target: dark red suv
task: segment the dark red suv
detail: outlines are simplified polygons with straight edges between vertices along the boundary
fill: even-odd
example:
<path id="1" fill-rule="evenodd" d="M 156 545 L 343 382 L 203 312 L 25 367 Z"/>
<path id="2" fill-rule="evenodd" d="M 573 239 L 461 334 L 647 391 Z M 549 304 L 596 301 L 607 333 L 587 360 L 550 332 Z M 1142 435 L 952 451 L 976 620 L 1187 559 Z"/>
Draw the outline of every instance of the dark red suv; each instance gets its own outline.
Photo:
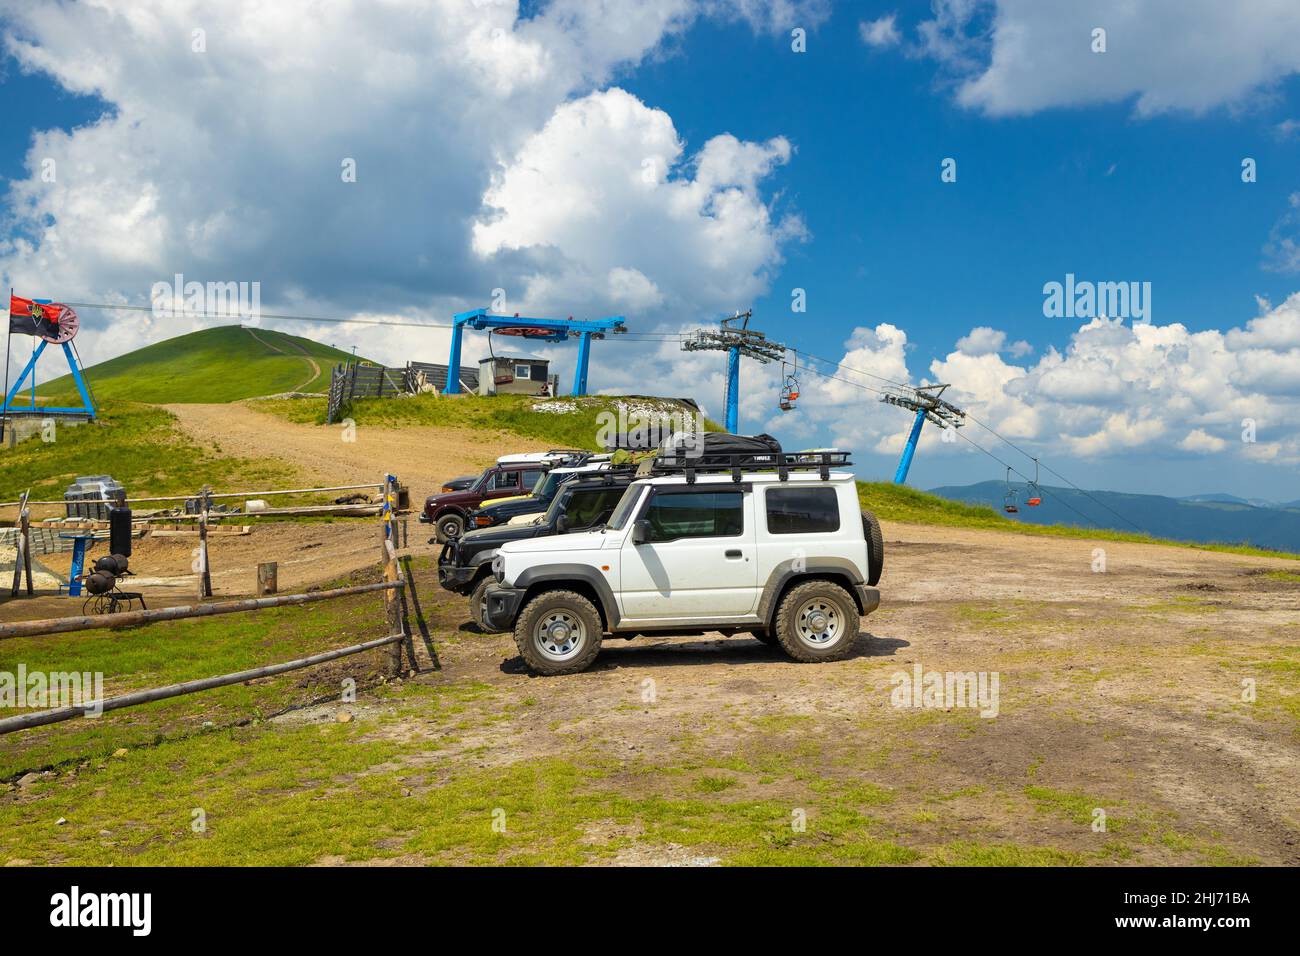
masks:
<path id="1" fill-rule="evenodd" d="M 427 498 L 419 521 L 435 525 L 437 540 L 441 542 L 460 537 L 464 530 L 467 513 L 487 500 L 529 494 L 538 481 L 551 467 L 550 463 L 529 462 L 525 463 L 496 464 L 489 467 L 467 488 L 432 495 Z"/>

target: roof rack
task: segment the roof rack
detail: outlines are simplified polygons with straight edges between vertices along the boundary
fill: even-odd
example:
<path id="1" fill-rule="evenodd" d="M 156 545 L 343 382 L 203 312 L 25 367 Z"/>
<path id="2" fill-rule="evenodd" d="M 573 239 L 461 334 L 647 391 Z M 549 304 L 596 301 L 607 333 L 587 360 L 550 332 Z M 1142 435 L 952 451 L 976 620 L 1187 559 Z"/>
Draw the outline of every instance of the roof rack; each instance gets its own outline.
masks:
<path id="1" fill-rule="evenodd" d="M 694 483 L 698 474 L 730 473 L 733 482 L 741 482 L 743 471 L 775 471 L 781 481 L 787 481 L 791 471 L 818 471 L 822 481 L 829 480 L 831 468 L 852 466 L 848 451 L 826 451 L 785 453 L 709 454 L 690 456 L 684 453 L 685 449 L 679 448 L 673 455 L 662 455 L 640 462 L 637 477 L 672 474 L 684 474 L 687 483 Z"/>
<path id="2" fill-rule="evenodd" d="M 628 465 L 587 473 L 576 474 L 567 480 L 564 484 L 583 485 L 611 485 L 621 479 L 632 479 L 637 477 L 635 466 Z"/>

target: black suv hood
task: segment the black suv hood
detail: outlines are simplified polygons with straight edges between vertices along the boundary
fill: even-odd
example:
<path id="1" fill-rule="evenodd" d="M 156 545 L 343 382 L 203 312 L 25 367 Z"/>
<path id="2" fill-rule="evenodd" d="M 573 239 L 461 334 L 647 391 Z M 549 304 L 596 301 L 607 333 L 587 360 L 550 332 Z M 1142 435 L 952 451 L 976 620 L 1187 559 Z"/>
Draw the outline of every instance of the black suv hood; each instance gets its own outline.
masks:
<path id="1" fill-rule="evenodd" d="M 530 496 L 524 500 L 495 503 L 486 502 L 476 512 L 490 515 L 499 523 L 521 515 L 544 513 L 548 508 L 552 499 L 542 499 Z"/>
<path id="2" fill-rule="evenodd" d="M 487 551 L 497 548 L 510 541 L 527 539 L 553 533 L 554 528 L 546 524 L 491 527 L 468 532 L 457 541 L 447 557 L 462 567 L 475 562 L 475 558 Z"/>

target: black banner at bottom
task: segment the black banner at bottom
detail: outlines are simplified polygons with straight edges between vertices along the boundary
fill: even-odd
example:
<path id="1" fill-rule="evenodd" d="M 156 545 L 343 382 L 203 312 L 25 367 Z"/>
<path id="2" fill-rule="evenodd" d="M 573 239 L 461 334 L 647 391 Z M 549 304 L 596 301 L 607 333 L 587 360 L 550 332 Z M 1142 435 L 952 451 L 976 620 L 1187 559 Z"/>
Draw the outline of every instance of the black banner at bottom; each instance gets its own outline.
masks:
<path id="1" fill-rule="evenodd" d="M 404 923 L 411 930 L 475 928 L 484 942 L 519 933 L 532 935 L 557 930 L 621 946 L 631 928 L 647 942 L 688 931 L 693 939 L 765 937 L 774 930 L 816 927 L 818 937 L 839 926 L 858 936 L 894 927 L 919 941 L 956 932 L 968 943 L 991 931 L 997 940 L 1037 937 L 1045 929 L 1066 940 L 1133 937 L 1146 941 L 1203 939 L 1227 946 L 1260 929 L 1272 936 L 1293 927 L 1294 913 L 1283 911 L 1295 873 L 1281 869 L 958 869 L 494 869 L 324 868 L 302 869 L 6 869 L 0 870 L 0 921 L 10 946 L 34 937 L 116 940 L 120 943 L 274 940 L 336 944 L 373 943 Z"/>

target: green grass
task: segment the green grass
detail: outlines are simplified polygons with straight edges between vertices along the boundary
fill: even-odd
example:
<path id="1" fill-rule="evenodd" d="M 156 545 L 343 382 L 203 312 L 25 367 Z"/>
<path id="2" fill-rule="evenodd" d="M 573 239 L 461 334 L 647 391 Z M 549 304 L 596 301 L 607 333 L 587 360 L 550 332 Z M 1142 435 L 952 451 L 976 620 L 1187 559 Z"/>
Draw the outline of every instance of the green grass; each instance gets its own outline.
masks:
<path id="1" fill-rule="evenodd" d="M 1107 541 L 1154 544 L 1251 556 L 1300 560 L 1300 555 L 1244 545 L 1184 542 L 1158 538 L 1150 535 L 1068 525 L 1034 525 L 1007 520 L 1001 513 L 990 507 L 965 504 L 907 487 L 885 482 L 858 482 L 859 499 L 863 507 L 870 510 L 881 520 L 905 523 L 997 530 L 1019 534 Z"/>
<path id="2" fill-rule="evenodd" d="M 78 475 L 110 474 L 123 484 L 129 496 L 194 492 L 207 483 L 220 491 L 252 483 L 291 481 L 295 471 L 281 462 L 224 457 L 218 448 L 201 448 L 181 431 L 174 417 L 165 410 L 150 406 L 116 401 L 103 404 L 99 420 L 75 426 L 58 424 L 53 442 L 45 442 L 38 434 L 12 448 L 0 448 L 0 496 L 15 501 L 24 489 L 31 488 L 33 500 L 61 498 L 68 484 Z"/>
<path id="3" fill-rule="evenodd" d="M 0 672 L 15 674 L 21 663 L 29 673 L 74 671 L 103 674 L 105 696 L 224 674 L 285 661 L 381 636 L 384 630 L 382 600 L 377 594 L 364 594 L 303 607 L 280 608 L 111 630 L 95 630 L 0 641 Z M 164 736 L 181 738 L 200 730 L 208 719 L 219 725 L 255 719 L 324 696 L 339 700 L 342 677 L 352 677 L 361 688 L 373 682 L 381 650 L 250 684 L 241 684 L 17 733 L 0 739 L 0 779 L 81 757 L 102 758 L 119 748 L 149 745 Z"/>
<path id="4" fill-rule="evenodd" d="M 689 407 L 673 399 L 634 399 L 594 396 L 547 399 L 515 395 L 453 397 L 424 394 L 407 398 L 355 400 L 342 414 L 360 425 L 383 427 L 432 426 L 506 432 L 547 442 L 554 447 L 575 447 L 599 451 L 602 425 L 612 432 L 618 430 L 619 404 L 649 408 L 661 415 L 696 413 Z M 259 402 L 257 408 L 300 424 L 324 424 L 326 409 L 325 399 L 284 399 Z M 704 428 L 710 431 L 721 430 L 717 424 L 705 419 Z M 562 409 L 556 412 L 534 411 L 534 406 Z M 635 419 L 623 426 L 637 427 Z"/>
<path id="5" fill-rule="evenodd" d="M 1286 582 L 1291 582 L 1300 583 L 1300 573 L 1297 573 L 1284 570 L 1272 570 L 1265 573 L 1265 577 Z"/>
<path id="6" fill-rule="evenodd" d="M 267 329 L 248 330 L 234 325 L 197 331 L 156 343 L 88 368 L 85 373 L 97 402 L 116 400 L 152 403 L 219 403 L 294 390 L 324 392 L 328 387 L 331 366 L 341 361 L 354 360 L 354 355 L 306 339 Z M 65 375 L 38 387 L 37 395 L 59 405 L 67 400 L 80 404 L 71 375 Z M 321 374 L 311 379 L 312 368 L 300 349 L 315 359 Z"/>

